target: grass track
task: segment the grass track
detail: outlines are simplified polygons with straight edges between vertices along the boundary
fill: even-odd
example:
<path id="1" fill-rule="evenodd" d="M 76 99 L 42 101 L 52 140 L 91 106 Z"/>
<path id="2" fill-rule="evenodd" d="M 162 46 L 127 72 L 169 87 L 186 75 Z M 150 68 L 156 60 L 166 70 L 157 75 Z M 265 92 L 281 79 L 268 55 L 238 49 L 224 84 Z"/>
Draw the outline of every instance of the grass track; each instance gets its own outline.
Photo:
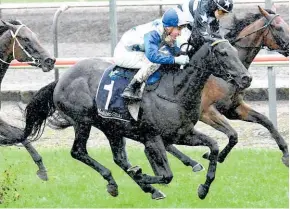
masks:
<path id="1" fill-rule="evenodd" d="M 154 202 L 148 194 L 144 194 L 132 180 L 120 169 L 113 162 L 111 152 L 106 148 L 96 150 L 92 148 L 88 151 L 93 157 L 112 171 L 113 175 L 119 186 L 119 196 L 115 199 L 106 192 L 106 181 L 98 174 L 90 168 L 71 158 L 69 149 L 39 149 L 40 152 L 49 171 L 49 182 L 44 182 L 35 177 L 36 167 L 25 150 L 18 148 L 5 147 L 0 149 L 0 182 L 5 184 L 3 173 L 6 169 L 10 176 L 16 179 L 10 188 L 16 188 L 20 198 L 14 202 L 11 197 L 17 194 L 11 190 L 4 203 L 0 207 L 77 207 L 82 208 L 111 207 L 150 207 L 158 208 L 162 207 L 203 208 L 237 208 L 288 208 L 289 202 L 289 191 L 288 170 L 280 161 L 281 155 L 279 151 L 262 149 L 257 150 L 251 149 L 235 149 L 224 164 L 218 164 L 217 176 L 206 199 L 199 200 L 197 194 L 197 186 L 205 181 L 205 171 L 198 173 L 193 173 L 190 168 L 185 166 L 170 155 L 169 160 L 174 176 L 169 186 L 156 186 L 167 195 L 166 199 Z M 128 152 L 132 165 L 141 165 L 144 173 L 153 174 L 142 150 L 129 147 Z M 181 149 L 193 158 L 197 159 L 207 168 L 207 161 L 201 158 L 203 151 L 195 149 Z"/>

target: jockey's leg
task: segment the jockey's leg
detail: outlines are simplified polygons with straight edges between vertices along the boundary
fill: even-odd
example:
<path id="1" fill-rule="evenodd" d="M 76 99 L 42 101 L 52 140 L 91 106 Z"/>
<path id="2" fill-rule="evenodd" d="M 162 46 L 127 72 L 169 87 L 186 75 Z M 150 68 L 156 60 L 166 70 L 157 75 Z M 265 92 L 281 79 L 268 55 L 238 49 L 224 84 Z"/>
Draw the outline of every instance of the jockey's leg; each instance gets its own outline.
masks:
<path id="1" fill-rule="evenodd" d="M 144 62 L 144 64 L 134 77 L 129 84 L 125 89 L 122 95 L 122 97 L 130 99 L 139 100 L 141 100 L 142 99 L 140 91 L 140 88 L 143 82 L 145 82 L 151 74 L 152 74 L 158 69 L 160 65 L 158 64 L 152 63 L 148 60 Z"/>

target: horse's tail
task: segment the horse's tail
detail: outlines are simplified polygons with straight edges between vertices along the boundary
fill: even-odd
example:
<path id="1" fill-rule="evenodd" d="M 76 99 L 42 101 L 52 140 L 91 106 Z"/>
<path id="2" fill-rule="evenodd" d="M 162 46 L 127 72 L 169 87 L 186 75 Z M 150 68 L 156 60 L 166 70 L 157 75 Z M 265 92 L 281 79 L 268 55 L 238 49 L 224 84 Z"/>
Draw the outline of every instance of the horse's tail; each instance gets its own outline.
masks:
<path id="1" fill-rule="evenodd" d="M 33 97 L 26 107 L 25 111 L 26 125 L 24 131 L 24 135 L 23 139 L 27 139 L 30 141 L 34 141 L 40 138 L 43 132 L 46 123 L 46 119 L 50 116 L 55 112 L 55 106 L 53 102 L 53 94 L 57 81 L 55 81 L 51 83 L 40 89 Z"/>
<path id="2" fill-rule="evenodd" d="M 17 144 L 21 142 L 23 138 L 23 132 L 21 129 L 14 126 L 10 125 L 0 118 L 0 146 L 8 146 Z"/>

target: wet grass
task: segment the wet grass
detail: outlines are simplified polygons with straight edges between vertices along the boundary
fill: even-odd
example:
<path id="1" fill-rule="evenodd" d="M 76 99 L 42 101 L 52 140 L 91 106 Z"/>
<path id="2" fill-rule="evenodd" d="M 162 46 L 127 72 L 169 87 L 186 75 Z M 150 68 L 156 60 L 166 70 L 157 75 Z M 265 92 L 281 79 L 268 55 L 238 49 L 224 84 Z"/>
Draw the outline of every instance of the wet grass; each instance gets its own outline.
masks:
<path id="1" fill-rule="evenodd" d="M 90 168 L 71 158 L 69 149 L 53 149 L 43 148 L 39 150 L 49 171 L 49 182 L 43 182 L 35 176 L 36 167 L 25 150 L 19 148 L 3 147 L 0 151 L 0 178 L 1 186 L 6 185 L 11 188 L 2 198 L 2 203 L 0 207 L 59 207 L 76 207 L 81 208 L 112 207 L 150 207 L 159 208 L 163 207 L 202 208 L 287 208 L 289 204 L 289 192 L 288 169 L 280 161 L 281 155 L 279 151 L 262 149 L 235 149 L 224 163 L 218 165 L 217 175 L 209 193 L 205 200 L 200 200 L 197 195 L 197 186 L 205 181 L 205 172 L 193 173 L 190 168 L 185 166 L 169 154 L 170 165 L 175 175 L 169 186 L 156 186 L 167 195 L 166 199 L 158 201 L 151 200 L 150 195 L 144 194 L 132 180 L 120 169 L 113 163 L 111 152 L 106 148 L 91 148 L 88 153 L 112 171 L 113 175 L 119 186 L 119 196 L 115 198 L 110 196 L 106 191 L 106 182 L 100 175 Z M 141 148 L 129 148 L 128 152 L 132 165 L 141 165 L 144 173 L 153 174 Z M 194 159 L 198 159 L 203 165 L 207 167 L 208 162 L 200 157 L 206 149 L 181 149 Z M 7 184 L 7 174 L 12 181 Z"/>

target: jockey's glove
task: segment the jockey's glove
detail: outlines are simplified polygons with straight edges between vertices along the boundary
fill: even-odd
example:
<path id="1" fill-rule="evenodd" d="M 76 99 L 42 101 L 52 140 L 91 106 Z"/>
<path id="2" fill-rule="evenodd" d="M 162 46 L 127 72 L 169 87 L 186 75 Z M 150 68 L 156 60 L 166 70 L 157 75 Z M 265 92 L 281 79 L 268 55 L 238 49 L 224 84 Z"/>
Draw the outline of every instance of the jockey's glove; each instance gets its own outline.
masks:
<path id="1" fill-rule="evenodd" d="M 184 65 L 189 63 L 189 57 L 186 55 L 181 55 L 179 56 L 174 58 L 175 64 Z"/>

